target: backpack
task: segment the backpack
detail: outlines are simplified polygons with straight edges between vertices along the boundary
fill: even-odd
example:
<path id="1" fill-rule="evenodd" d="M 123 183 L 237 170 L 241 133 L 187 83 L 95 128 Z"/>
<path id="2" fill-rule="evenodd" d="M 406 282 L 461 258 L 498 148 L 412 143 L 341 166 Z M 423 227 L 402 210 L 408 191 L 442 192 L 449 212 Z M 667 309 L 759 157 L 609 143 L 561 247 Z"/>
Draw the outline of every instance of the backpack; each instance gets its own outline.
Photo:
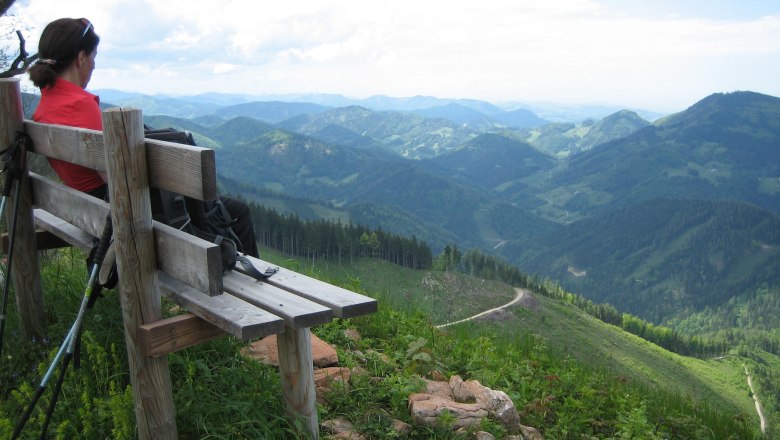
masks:
<path id="1" fill-rule="evenodd" d="M 244 250 L 238 237 L 231 226 L 234 222 L 226 207 L 222 196 L 212 201 L 202 201 L 162 189 L 150 188 L 150 194 L 153 217 L 156 220 L 218 245 L 221 251 L 223 270 L 236 270 L 259 280 L 265 280 L 276 272 L 279 268 L 268 268 L 262 273 L 255 267 L 247 257 L 241 254 Z M 152 129 L 145 125 L 145 138 L 185 144 L 197 146 L 191 132 L 176 130 L 172 128 L 162 129 Z"/>

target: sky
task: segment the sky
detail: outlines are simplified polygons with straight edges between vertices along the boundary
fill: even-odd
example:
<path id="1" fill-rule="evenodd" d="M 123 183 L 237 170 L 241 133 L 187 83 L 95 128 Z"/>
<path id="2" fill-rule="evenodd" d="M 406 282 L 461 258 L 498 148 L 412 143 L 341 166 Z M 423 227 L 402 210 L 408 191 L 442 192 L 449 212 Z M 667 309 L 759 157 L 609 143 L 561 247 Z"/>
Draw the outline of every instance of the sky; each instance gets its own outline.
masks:
<path id="1" fill-rule="evenodd" d="M 5 20 L 22 27 L 29 52 L 37 51 L 38 36 L 48 22 L 60 17 L 89 18 L 101 39 L 90 90 L 112 89 L 152 94 L 191 95 L 209 92 L 261 95 L 327 93 L 362 99 L 374 95 L 480 99 L 495 103 L 507 102 L 615 105 L 667 113 L 681 111 L 712 93 L 747 90 L 780 97 L 780 0 L 303 0 L 272 1 L 250 0 L 17 0 Z"/>

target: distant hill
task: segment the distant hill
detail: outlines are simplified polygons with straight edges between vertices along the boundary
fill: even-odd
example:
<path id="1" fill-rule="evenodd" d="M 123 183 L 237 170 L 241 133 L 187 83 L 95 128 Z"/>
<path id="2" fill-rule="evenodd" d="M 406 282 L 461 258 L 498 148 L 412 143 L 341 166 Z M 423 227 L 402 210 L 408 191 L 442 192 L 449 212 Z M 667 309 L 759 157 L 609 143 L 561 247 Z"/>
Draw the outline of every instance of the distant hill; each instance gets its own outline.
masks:
<path id="1" fill-rule="evenodd" d="M 434 164 L 445 169 L 448 175 L 453 176 L 487 189 L 496 189 L 501 186 L 518 185 L 522 179 L 537 173 L 550 170 L 556 166 L 556 161 L 551 157 L 542 153 L 526 143 L 500 134 L 482 134 L 466 143 L 463 147 L 455 151 L 437 157 L 429 160 Z"/>
<path id="2" fill-rule="evenodd" d="M 521 265 L 522 270 L 564 281 L 569 288 L 590 298 L 609 301 L 622 310 L 630 310 L 647 319 L 664 319 L 719 304 L 744 291 L 755 291 L 758 283 L 776 283 L 766 269 L 773 263 L 775 244 L 765 226 L 780 207 L 780 174 L 776 149 L 780 142 L 778 98 L 745 92 L 707 97 L 685 111 L 650 124 L 633 112 L 622 110 L 597 121 L 547 124 L 528 131 L 497 129 L 487 133 L 440 118 L 428 118 L 408 112 L 371 110 L 357 105 L 302 115 L 274 124 L 243 116 L 225 121 L 215 116 L 185 122 L 157 119 L 162 124 L 184 127 L 216 145 L 218 170 L 234 192 L 291 211 L 301 209 L 301 215 L 360 222 L 427 241 L 435 253 L 450 243 L 465 249 L 476 247 Z M 574 152 L 579 144 L 592 144 L 587 151 L 555 157 L 543 145 L 555 146 L 557 142 L 569 142 Z M 708 237 L 710 233 L 730 241 L 728 246 Z"/>
<path id="3" fill-rule="evenodd" d="M 401 156 L 412 159 L 432 157 L 457 148 L 478 134 L 449 120 L 426 118 L 417 114 L 401 112 L 376 112 L 363 107 L 353 106 L 329 110 L 321 113 L 304 115 L 287 120 L 278 125 L 283 129 L 313 136 L 326 127 L 336 125 L 376 140 Z"/>
<path id="4" fill-rule="evenodd" d="M 576 124 L 572 123 L 554 123 L 538 126 L 529 130 L 521 131 L 521 135 L 527 141 L 541 150 L 558 157 L 564 158 L 580 152 L 589 150 L 601 144 L 623 138 L 651 124 L 634 112 L 627 110 L 622 110 L 595 121 L 589 119 Z"/>
<path id="5" fill-rule="evenodd" d="M 624 138 L 637 131 L 652 124 L 642 118 L 635 112 L 628 110 L 622 110 L 606 117 L 591 125 L 577 144 L 578 151 L 587 151 L 598 145 L 611 141 Z"/>
<path id="6" fill-rule="evenodd" d="M 725 95 L 717 94 L 704 99 L 685 111 L 659 121 L 624 138 L 603 144 L 598 148 L 585 152 L 568 162 L 568 166 L 545 183 L 545 187 L 559 195 L 566 193 L 569 197 L 547 198 L 555 205 L 570 212 L 584 214 L 611 206 L 638 202 L 659 197 L 706 199 L 742 200 L 776 211 L 780 209 L 780 104 L 780 98 L 748 92 L 737 92 Z"/>
<path id="7" fill-rule="evenodd" d="M 251 102 L 239 104 L 221 108 L 216 111 L 215 115 L 227 119 L 240 116 L 251 117 L 269 123 L 277 123 L 300 115 L 325 112 L 329 107 L 311 103 L 292 103 L 277 101 L 269 102 Z"/>
<path id="8" fill-rule="evenodd" d="M 549 122 L 542 118 L 541 118 L 531 111 L 526 109 L 517 109 L 510 111 L 494 115 L 490 118 L 511 128 L 531 128 L 538 127 Z"/>
<path id="9" fill-rule="evenodd" d="M 463 105 L 453 103 L 445 105 L 432 107 L 424 109 L 416 110 L 413 112 L 427 118 L 444 118 L 456 123 L 463 124 L 467 123 L 471 121 L 486 117 L 486 115 Z"/>
<path id="10" fill-rule="evenodd" d="M 195 102 L 184 99 L 122 92 L 111 90 L 101 90 L 97 92 L 103 102 L 109 102 L 117 106 L 138 108 L 142 110 L 144 115 L 165 115 L 183 118 L 194 118 L 214 113 L 220 106 L 217 104 L 211 103 Z"/>
<path id="11" fill-rule="evenodd" d="M 752 293 L 757 285 L 780 285 L 780 215 L 740 202 L 656 199 L 625 207 L 577 222 L 535 239 L 511 243 L 501 250 L 505 253 L 515 255 L 514 260 L 524 271 L 542 274 L 558 280 L 568 289 L 583 294 L 597 302 L 610 302 L 627 311 L 657 322 L 723 304 L 733 297 Z"/>

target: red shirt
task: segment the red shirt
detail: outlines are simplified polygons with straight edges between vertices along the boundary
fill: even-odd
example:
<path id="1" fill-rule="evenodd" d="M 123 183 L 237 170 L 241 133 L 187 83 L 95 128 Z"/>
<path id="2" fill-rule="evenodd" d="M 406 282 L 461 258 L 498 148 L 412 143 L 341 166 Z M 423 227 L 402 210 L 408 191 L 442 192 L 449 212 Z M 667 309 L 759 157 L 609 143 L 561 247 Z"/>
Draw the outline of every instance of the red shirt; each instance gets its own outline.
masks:
<path id="1" fill-rule="evenodd" d="M 41 99 L 32 119 L 37 122 L 62 125 L 97 130 L 102 130 L 102 119 L 99 104 L 99 97 L 90 93 L 73 83 L 63 79 L 58 78 L 54 84 L 41 90 Z M 49 158 L 48 162 L 66 185 L 80 191 L 87 192 L 105 184 L 100 175 L 94 170 L 67 162 Z"/>

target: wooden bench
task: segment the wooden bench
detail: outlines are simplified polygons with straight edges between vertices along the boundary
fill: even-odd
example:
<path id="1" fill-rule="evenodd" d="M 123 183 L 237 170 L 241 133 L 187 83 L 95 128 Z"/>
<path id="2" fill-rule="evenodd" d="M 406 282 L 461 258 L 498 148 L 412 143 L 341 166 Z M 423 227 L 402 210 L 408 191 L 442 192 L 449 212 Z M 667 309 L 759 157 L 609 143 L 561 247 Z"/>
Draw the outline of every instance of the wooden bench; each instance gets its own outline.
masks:
<path id="1" fill-rule="evenodd" d="M 125 334 L 140 438 L 178 438 L 166 354 L 226 333 L 243 340 L 277 334 L 283 394 L 289 418 L 304 421 L 305 434 L 318 439 L 318 430 L 312 360 L 310 328 L 331 321 L 334 317 L 347 318 L 376 312 L 378 303 L 373 299 L 283 268 L 263 283 L 235 271 L 223 273 L 218 246 L 152 220 L 148 187 L 166 189 L 205 201 L 217 197 L 214 150 L 144 139 L 141 111 L 130 109 L 110 109 L 103 112 L 104 132 L 43 124 L 23 120 L 18 79 L 0 80 L 0 142 L 9 145 L 18 130 L 23 130 L 33 139 L 32 153 L 63 160 L 108 173 L 110 204 L 30 172 L 22 181 L 12 280 L 16 287 L 17 309 L 25 334 L 43 334 L 43 305 L 36 251 L 37 243 L 51 243 L 39 237 L 45 233 L 86 251 L 92 247 L 93 238 L 100 236 L 108 215 L 112 219 L 119 277 L 117 289 L 122 304 Z M 163 320 L 161 295 L 180 305 L 188 313 Z M 252 258 L 257 268 L 263 269 L 271 264 Z"/>

